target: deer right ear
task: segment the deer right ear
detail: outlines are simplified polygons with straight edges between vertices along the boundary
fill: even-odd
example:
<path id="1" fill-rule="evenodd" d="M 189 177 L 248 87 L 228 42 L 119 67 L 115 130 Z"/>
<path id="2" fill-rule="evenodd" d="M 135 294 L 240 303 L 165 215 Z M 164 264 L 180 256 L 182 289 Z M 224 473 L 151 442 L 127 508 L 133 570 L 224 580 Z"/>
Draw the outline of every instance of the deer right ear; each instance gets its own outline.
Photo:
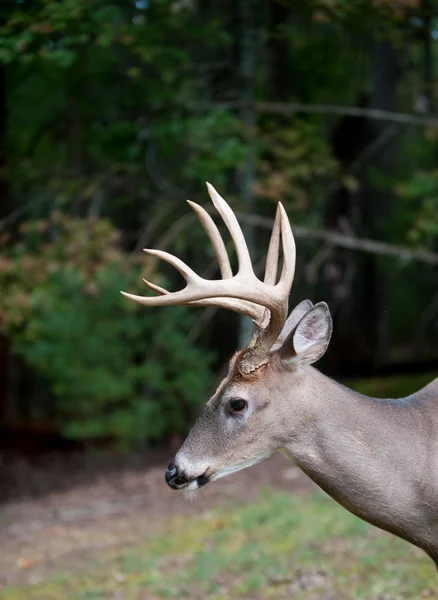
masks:
<path id="1" fill-rule="evenodd" d="M 294 329 L 288 336 L 281 348 L 280 353 L 281 361 L 288 364 L 293 363 L 303 366 L 311 364 L 320 359 L 326 351 L 332 334 L 332 320 L 328 306 L 325 302 L 320 302 L 304 315 Z"/>

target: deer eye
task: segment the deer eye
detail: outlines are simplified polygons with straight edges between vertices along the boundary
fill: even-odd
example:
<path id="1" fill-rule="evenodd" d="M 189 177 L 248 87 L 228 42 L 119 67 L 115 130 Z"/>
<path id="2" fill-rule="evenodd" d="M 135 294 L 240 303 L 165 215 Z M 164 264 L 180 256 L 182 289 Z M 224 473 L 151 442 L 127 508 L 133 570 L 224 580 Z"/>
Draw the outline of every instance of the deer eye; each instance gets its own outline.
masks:
<path id="1" fill-rule="evenodd" d="M 229 405 L 229 412 L 234 413 L 238 412 L 242 412 L 247 406 L 247 402 L 245 400 L 238 398 L 230 400 Z"/>

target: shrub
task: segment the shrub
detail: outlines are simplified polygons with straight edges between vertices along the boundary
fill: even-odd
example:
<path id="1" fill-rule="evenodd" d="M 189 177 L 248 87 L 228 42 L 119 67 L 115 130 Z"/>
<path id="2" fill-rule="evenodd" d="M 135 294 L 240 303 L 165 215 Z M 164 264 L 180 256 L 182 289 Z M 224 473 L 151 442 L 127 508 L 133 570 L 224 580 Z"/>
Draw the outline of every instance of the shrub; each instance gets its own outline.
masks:
<path id="1" fill-rule="evenodd" d="M 23 359 L 37 377 L 42 378 L 53 397 L 54 413 L 66 435 L 75 438 L 113 436 L 124 445 L 158 439 L 172 432 L 183 431 L 197 406 L 204 399 L 211 381 L 210 362 L 212 357 L 202 349 L 186 344 L 186 335 L 193 318 L 192 312 L 180 307 L 149 310 L 121 297 L 119 290 L 135 290 L 141 280 L 139 259 L 122 251 L 117 232 L 108 221 L 71 219 L 57 215 L 50 223 L 42 222 L 27 224 L 23 229 L 25 240 L 0 255 L 0 287 L 8 292 L 0 297 L 0 329 L 10 338 L 13 350 Z M 49 226 L 56 229 L 55 242 L 44 242 Z M 141 260 L 150 278 L 151 265 L 142 255 Z"/>

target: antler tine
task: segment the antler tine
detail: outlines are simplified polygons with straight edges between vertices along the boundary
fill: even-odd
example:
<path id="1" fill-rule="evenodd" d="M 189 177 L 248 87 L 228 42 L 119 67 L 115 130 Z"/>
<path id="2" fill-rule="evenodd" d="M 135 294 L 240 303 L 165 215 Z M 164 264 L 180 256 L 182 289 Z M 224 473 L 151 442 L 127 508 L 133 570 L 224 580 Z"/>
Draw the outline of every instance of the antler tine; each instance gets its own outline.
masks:
<path id="1" fill-rule="evenodd" d="M 268 285 L 275 285 L 278 266 L 281 219 L 281 213 L 278 205 L 277 208 L 274 224 L 271 236 L 267 255 L 264 280 L 264 283 Z"/>
<path id="2" fill-rule="evenodd" d="M 211 242 L 216 254 L 218 261 L 221 273 L 223 279 L 230 279 L 233 275 L 228 255 L 223 240 L 217 227 L 211 216 L 210 216 L 206 210 L 196 203 L 189 200 L 186 201 L 188 203 L 197 215 L 199 220 Z"/>
<path id="3" fill-rule="evenodd" d="M 169 291 L 143 278 L 143 281 L 148 288 L 157 293 L 161 295 L 165 295 L 170 293 Z"/>
<path id="4" fill-rule="evenodd" d="M 186 298 L 186 288 L 179 292 L 171 293 L 157 285 L 152 283 L 143 278 L 144 283 L 151 289 L 161 295 L 154 297 L 145 297 L 131 294 L 121 291 L 122 295 L 144 305 L 161 305 L 186 304 L 193 299 Z M 178 258 L 167 252 L 153 249 L 144 249 L 145 253 L 158 257 L 167 262 L 176 268 L 186 280 L 187 284 L 201 282 L 201 287 L 204 280 L 200 277 L 182 261 Z"/>
<path id="5" fill-rule="evenodd" d="M 216 209 L 217 209 L 229 231 L 235 246 L 239 265 L 239 272 L 243 272 L 247 275 L 253 272 L 251 260 L 244 236 L 240 226 L 234 213 L 226 201 L 222 198 L 211 184 L 207 182 L 208 193 Z"/>
<path id="6" fill-rule="evenodd" d="M 280 291 L 278 304 L 270 309 L 270 317 L 268 322 L 265 326 L 267 318 L 267 310 L 263 321 L 264 327 L 257 330 L 238 366 L 243 373 L 250 373 L 262 365 L 268 363 L 268 354 L 279 335 L 286 320 L 288 307 L 288 298 L 293 281 L 295 269 L 296 255 L 295 243 L 290 224 L 283 206 L 279 202 L 268 254 L 268 259 L 266 267 L 265 283 L 268 281 Z M 278 257 L 280 231 L 282 241 L 283 261 L 282 271 L 279 282 L 275 285 Z M 278 225 L 281 231 L 277 230 Z"/>
<path id="7" fill-rule="evenodd" d="M 150 255 L 159 257 L 166 262 L 170 264 L 179 271 L 181 275 L 185 278 L 187 282 L 194 281 L 199 281 L 201 278 L 189 267 L 183 261 L 169 253 L 164 251 L 153 249 L 144 249 L 144 252 Z"/>
<path id="8" fill-rule="evenodd" d="M 188 204 L 190 205 L 197 215 L 212 244 L 217 256 L 222 276 L 225 280 L 233 276 L 226 248 L 219 231 L 211 216 L 199 205 L 191 201 L 187 200 Z M 248 316 L 253 319 L 256 323 L 260 321 L 263 315 L 264 308 L 251 302 L 234 298 L 208 298 L 201 300 L 185 301 L 181 301 L 181 304 L 193 306 L 216 306 L 232 310 Z M 158 254 L 161 258 L 165 258 L 169 262 L 178 268 L 186 276 L 188 267 L 178 259 L 170 255 L 164 256 Z M 161 295 L 169 295 L 169 291 L 145 279 L 142 279 L 148 288 L 156 292 Z M 157 250 L 147 253 L 157 255 Z"/>
<path id="9" fill-rule="evenodd" d="M 279 284 L 289 294 L 293 281 L 295 272 L 296 256 L 296 247 L 294 238 L 288 217 L 282 204 L 279 202 L 279 209 L 281 217 L 281 232 L 283 256 L 283 264 Z"/>

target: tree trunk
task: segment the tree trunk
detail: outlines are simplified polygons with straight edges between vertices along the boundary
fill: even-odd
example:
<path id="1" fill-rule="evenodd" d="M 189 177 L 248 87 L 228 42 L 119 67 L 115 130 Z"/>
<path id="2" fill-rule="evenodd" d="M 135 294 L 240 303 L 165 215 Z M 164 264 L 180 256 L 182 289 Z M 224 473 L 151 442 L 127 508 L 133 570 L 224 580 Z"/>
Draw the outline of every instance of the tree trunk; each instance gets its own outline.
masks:
<path id="1" fill-rule="evenodd" d="M 6 132 L 6 75 L 4 67 L 0 67 L 0 221 L 8 215 L 12 210 L 11 199 L 9 193 L 8 185 L 4 175 L 6 162 L 5 136 Z M 0 424 L 4 422 L 7 416 L 8 380 L 9 346 L 7 339 L 0 333 Z"/>
<path id="2" fill-rule="evenodd" d="M 325 267 L 325 297 L 333 309 L 335 325 L 330 353 L 323 362 L 332 373 L 346 372 L 352 375 L 366 375 L 386 362 L 389 350 L 388 293 L 388 283 L 382 259 L 377 257 L 359 256 L 352 257 L 347 251 L 337 251 L 335 258 Z M 380 121 L 362 118 L 345 117 L 341 122 L 332 139 L 334 154 L 342 164 L 345 172 L 349 172 L 351 165 L 358 162 L 366 149 L 369 155 L 368 161 L 362 165 L 362 172 L 355 174 L 361 185 L 357 193 L 342 189 L 329 199 L 326 207 L 325 222 L 329 228 L 338 227 L 342 224 L 360 236 L 380 238 L 385 235 L 392 208 L 392 196 L 389 183 L 395 172 L 396 142 L 396 126 Z M 382 40 L 375 43 L 373 49 L 373 75 L 371 96 L 369 100 L 364 94 L 358 103 L 363 106 L 369 104 L 371 108 L 392 111 L 396 111 L 396 95 L 398 80 L 397 53 L 389 41 Z M 371 179 L 370 166 L 384 182 L 384 186 L 375 185 Z"/>
<path id="3" fill-rule="evenodd" d="M 364 225 L 368 236 L 383 237 L 388 229 L 393 207 L 392 181 L 395 175 L 397 146 L 397 137 L 393 135 L 375 156 L 374 167 L 377 171 L 388 183 L 383 186 L 372 186 L 369 181 L 365 187 L 366 197 L 364 216 Z M 369 286 L 367 285 L 367 301 L 364 306 L 364 310 L 368 309 L 368 321 L 371 334 L 372 361 L 377 368 L 383 365 L 388 360 L 389 348 L 389 322 L 388 315 L 389 285 L 384 263 L 382 259 L 374 258 L 369 265 Z M 375 43 L 373 90 L 371 100 L 371 108 L 390 111 L 397 111 L 397 88 L 399 76 L 397 51 L 389 41 L 383 40 Z M 378 121 L 371 121 L 370 125 L 374 140 L 385 134 L 392 125 Z"/>

